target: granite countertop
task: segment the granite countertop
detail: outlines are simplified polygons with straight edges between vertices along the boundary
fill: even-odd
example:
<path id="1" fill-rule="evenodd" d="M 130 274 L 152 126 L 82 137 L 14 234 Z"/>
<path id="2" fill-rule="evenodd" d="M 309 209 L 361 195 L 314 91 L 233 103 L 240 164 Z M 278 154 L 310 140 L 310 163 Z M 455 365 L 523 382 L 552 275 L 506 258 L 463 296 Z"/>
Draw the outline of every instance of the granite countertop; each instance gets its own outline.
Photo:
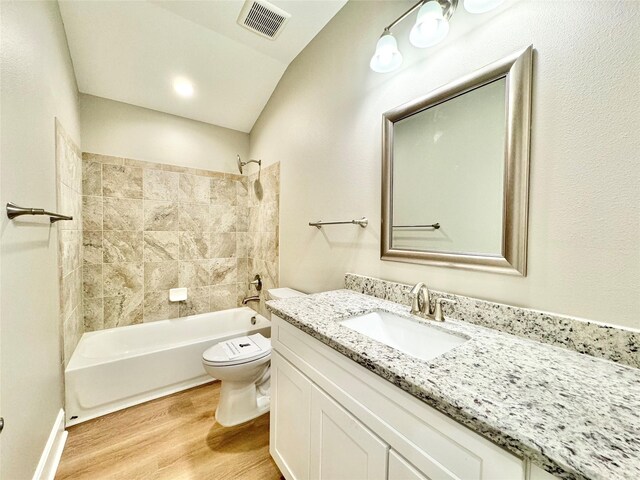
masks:
<path id="1" fill-rule="evenodd" d="M 460 321 L 447 319 L 444 323 L 430 322 L 410 315 L 408 307 L 348 290 L 336 290 L 307 296 L 267 302 L 270 311 L 373 372 L 511 452 L 528 459 L 553 474 L 565 479 L 640 479 L 640 370 Z M 340 319 L 377 310 L 385 310 L 442 328 L 469 338 L 466 342 L 430 361 L 422 361 L 369 338 L 338 323 Z"/>

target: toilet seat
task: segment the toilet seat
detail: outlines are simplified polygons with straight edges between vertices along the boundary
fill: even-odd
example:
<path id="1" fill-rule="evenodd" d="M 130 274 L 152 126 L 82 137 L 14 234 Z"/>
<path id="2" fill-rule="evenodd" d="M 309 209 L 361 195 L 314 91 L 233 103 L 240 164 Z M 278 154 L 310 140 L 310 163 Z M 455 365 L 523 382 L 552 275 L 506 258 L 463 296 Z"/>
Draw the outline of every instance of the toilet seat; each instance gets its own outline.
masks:
<path id="1" fill-rule="evenodd" d="M 203 354 L 202 360 L 205 365 L 217 367 L 232 366 L 245 364 L 262 359 L 271 355 L 271 341 L 258 333 L 253 335 L 237 337 L 221 342 L 207 349 Z M 243 353 L 242 349 L 246 349 L 248 353 Z"/>

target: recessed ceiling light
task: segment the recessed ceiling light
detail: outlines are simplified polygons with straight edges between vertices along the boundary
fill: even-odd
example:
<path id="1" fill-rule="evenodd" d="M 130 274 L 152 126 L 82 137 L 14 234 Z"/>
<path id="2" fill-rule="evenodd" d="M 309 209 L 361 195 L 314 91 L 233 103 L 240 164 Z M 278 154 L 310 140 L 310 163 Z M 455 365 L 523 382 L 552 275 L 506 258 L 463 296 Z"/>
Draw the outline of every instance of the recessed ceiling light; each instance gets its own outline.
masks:
<path id="1" fill-rule="evenodd" d="M 177 93 L 181 96 L 186 97 L 190 97 L 194 94 L 194 89 L 193 84 L 189 81 L 185 79 L 178 79 L 174 81 L 174 88 Z"/>

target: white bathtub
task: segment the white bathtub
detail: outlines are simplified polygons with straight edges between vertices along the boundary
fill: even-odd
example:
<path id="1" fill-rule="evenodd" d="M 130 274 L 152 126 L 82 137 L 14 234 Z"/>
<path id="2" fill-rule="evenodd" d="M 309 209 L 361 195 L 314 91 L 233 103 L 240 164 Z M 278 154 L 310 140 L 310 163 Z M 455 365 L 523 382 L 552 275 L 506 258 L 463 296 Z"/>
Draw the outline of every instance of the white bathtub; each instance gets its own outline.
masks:
<path id="1" fill-rule="evenodd" d="M 118 410 L 213 380 L 204 370 L 201 362 L 203 352 L 216 343 L 236 336 L 257 333 L 270 337 L 270 321 L 249 308 L 238 308 L 223 311 L 86 333 L 82 337 L 75 350 L 65 371 L 66 409 L 66 426 L 73 425 Z M 256 317 L 256 325 L 251 324 L 251 317 Z"/>

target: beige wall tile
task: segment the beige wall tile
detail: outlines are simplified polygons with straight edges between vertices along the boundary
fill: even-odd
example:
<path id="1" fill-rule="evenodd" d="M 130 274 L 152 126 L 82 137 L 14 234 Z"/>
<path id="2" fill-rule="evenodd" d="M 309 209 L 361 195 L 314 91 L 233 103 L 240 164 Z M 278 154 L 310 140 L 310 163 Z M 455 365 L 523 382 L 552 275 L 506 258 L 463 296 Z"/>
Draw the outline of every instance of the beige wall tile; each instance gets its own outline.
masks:
<path id="1" fill-rule="evenodd" d="M 67 364 L 71 358 L 72 354 L 84 331 L 83 310 L 81 303 L 73 310 L 72 314 L 63 322 L 64 354 L 64 363 Z"/>
<path id="2" fill-rule="evenodd" d="M 237 280 L 240 283 L 245 283 L 248 278 L 248 260 L 246 257 L 236 258 Z"/>
<path id="3" fill-rule="evenodd" d="M 202 233 L 209 231 L 209 205 L 191 204 L 180 204 L 179 211 L 179 229 L 182 231 L 189 231 Z"/>
<path id="4" fill-rule="evenodd" d="M 180 317 L 210 312 L 210 304 L 209 291 L 210 287 L 206 286 L 203 287 L 188 288 L 188 298 L 185 302 L 180 302 L 179 313 Z"/>
<path id="5" fill-rule="evenodd" d="M 179 201 L 185 203 L 197 203 L 209 205 L 210 201 L 210 178 L 205 176 L 199 176 L 187 174 L 180 174 L 179 183 Z"/>
<path id="6" fill-rule="evenodd" d="M 236 240 L 236 233 L 211 233 L 210 244 L 210 254 L 211 258 L 216 258 L 235 257 L 237 249 Z"/>
<path id="7" fill-rule="evenodd" d="M 236 205 L 237 200 L 236 185 L 237 181 L 226 178 L 211 178 L 211 189 L 210 200 L 212 205 Z"/>
<path id="8" fill-rule="evenodd" d="M 145 169 L 143 174 L 144 182 L 144 199 L 157 200 L 174 201 L 178 198 L 179 178 L 179 174 L 177 173 L 158 170 Z"/>
<path id="9" fill-rule="evenodd" d="M 104 230 L 117 230 L 140 231 L 143 227 L 143 202 L 139 199 L 128 199 L 104 197 L 103 202 L 103 226 Z"/>
<path id="10" fill-rule="evenodd" d="M 179 232 L 144 232 L 144 262 L 155 262 L 179 259 Z"/>
<path id="11" fill-rule="evenodd" d="M 59 264 L 61 269 L 62 276 L 66 276 L 72 271 L 80 267 L 81 266 L 82 252 L 82 230 L 60 230 L 58 233 Z"/>
<path id="12" fill-rule="evenodd" d="M 82 297 L 82 270 L 79 268 L 74 270 L 67 275 L 61 278 L 60 289 L 60 314 L 61 318 L 66 319 L 70 316 L 74 309 L 81 303 Z"/>
<path id="13" fill-rule="evenodd" d="M 105 297 L 103 307 L 103 318 L 104 328 L 111 328 L 142 323 L 143 317 L 143 294 L 141 290 L 138 293 L 112 297 Z"/>
<path id="14" fill-rule="evenodd" d="M 179 287 L 196 287 L 207 286 L 211 284 L 211 260 L 197 260 L 195 261 L 181 261 L 179 269 Z"/>
<path id="15" fill-rule="evenodd" d="M 143 317 L 145 322 L 169 319 L 178 318 L 179 316 L 179 302 L 169 302 L 169 290 L 164 291 L 157 291 L 145 293 L 144 298 L 144 312 Z"/>
<path id="16" fill-rule="evenodd" d="M 179 263 L 176 261 L 170 261 L 168 262 L 148 262 L 144 264 L 144 288 L 146 292 L 161 290 L 167 290 L 178 287 L 179 269 Z"/>
<path id="17" fill-rule="evenodd" d="M 62 214 L 72 216 L 73 220 L 66 220 L 56 223 L 58 230 L 76 230 L 82 228 L 82 201 L 79 194 L 65 184 L 58 182 L 57 202 L 58 206 L 57 210 Z"/>
<path id="18" fill-rule="evenodd" d="M 103 263 L 103 248 L 102 231 L 90 232 L 85 231 L 83 234 L 83 264 L 99 264 Z"/>
<path id="19" fill-rule="evenodd" d="M 103 165 L 102 172 L 102 184 L 103 196 L 108 197 L 119 197 L 135 199 L 142 198 L 143 194 L 142 185 L 142 169 L 135 167 L 128 167 L 116 165 Z"/>
<path id="20" fill-rule="evenodd" d="M 237 307 L 243 307 L 246 306 L 242 304 L 243 300 L 247 297 L 251 295 L 248 285 L 246 282 L 242 282 L 244 283 L 237 283 L 236 288 L 237 301 L 236 304 Z"/>
<path id="21" fill-rule="evenodd" d="M 249 181 L 247 176 L 241 176 L 236 182 L 236 202 L 238 206 L 247 206 L 249 199 L 249 191 L 248 193 L 249 185 Z"/>
<path id="22" fill-rule="evenodd" d="M 249 212 L 249 207 L 245 206 L 237 206 L 236 209 L 236 217 L 235 226 L 237 232 L 248 232 Z"/>
<path id="23" fill-rule="evenodd" d="M 210 286 L 210 307 L 211 311 L 218 311 L 236 307 L 237 301 L 237 287 L 236 283 L 231 285 L 226 285 Z"/>
<path id="24" fill-rule="evenodd" d="M 86 160 L 82 160 L 82 189 L 81 193 L 84 195 L 98 196 L 102 196 L 102 164 L 100 163 Z"/>
<path id="25" fill-rule="evenodd" d="M 81 182 L 82 174 L 81 157 L 77 147 L 73 141 L 66 133 L 56 118 L 56 160 L 57 178 L 59 182 L 66 185 L 76 192 L 81 194 Z"/>
<path id="26" fill-rule="evenodd" d="M 151 231 L 175 231 L 179 230 L 179 212 L 178 203 L 173 202 L 150 200 L 144 200 L 144 230 Z"/>
<path id="27" fill-rule="evenodd" d="M 237 283 L 238 279 L 237 274 L 237 258 L 217 258 L 212 260 L 211 261 L 211 284 L 214 285 Z"/>
<path id="28" fill-rule="evenodd" d="M 103 297 L 103 265 L 85 265 L 82 270 L 83 280 L 83 295 L 84 299 Z"/>
<path id="29" fill-rule="evenodd" d="M 105 297 L 119 296 L 136 294 L 142 291 L 143 285 L 143 263 L 115 263 L 113 264 L 103 264 L 103 274 L 104 284 L 103 289 Z"/>
<path id="30" fill-rule="evenodd" d="M 237 229 L 237 224 L 236 207 L 225 205 L 212 205 L 209 207 L 210 217 L 210 231 L 215 232 L 235 232 Z"/>
<path id="31" fill-rule="evenodd" d="M 205 259 L 209 258 L 209 233 L 184 232 L 180 232 L 180 260 L 188 260 Z"/>
<path id="32" fill-rule="evenodd" d="M 112 165 L 123 165 L 124 159 L 120 157 L 111 156 L 86 152 L 82 152 L 82 159 L 86 161 Z"/>
<path id="33" fill-rule="evenodd" d="M 243 232 L 238 232 L 236 235 L 236 257 L 240 258 L 248 256 L 248 234 Z"/>
<path id="34" fill-rule="evenodd" d="M 103 319 L 103 297 L 95 298 L 87 298 L 85 297 L 83 302 L 84 310 L 84 328 L 86 332 L 100 330 L 104 328 Z"/>
<path id="35" fill-rule="evenodd" d="M 103 206 L 102 197 L 84 196 L 82 198 L 82 214 L 83 219 L 82 226 L 83 230 L 93 231 L 102 230 L 103 226 Z"/>
<path id="36" fill-rule="evenodd" d="M 127 166 L 140 167 L 144 169 L 148 169 L 163 170 L 162 165 L 157 163 L 146 161 L 134 159 L 124 158 L 123 161 L 124 165 Z"/>
<path id="37" fill-rule="evenodd" d="M 143 261 L 143 232 L 127 231 L 103 231 L 103 249 L 104 253 L 103 258 L 104 263 L 139 262 Z"/>

